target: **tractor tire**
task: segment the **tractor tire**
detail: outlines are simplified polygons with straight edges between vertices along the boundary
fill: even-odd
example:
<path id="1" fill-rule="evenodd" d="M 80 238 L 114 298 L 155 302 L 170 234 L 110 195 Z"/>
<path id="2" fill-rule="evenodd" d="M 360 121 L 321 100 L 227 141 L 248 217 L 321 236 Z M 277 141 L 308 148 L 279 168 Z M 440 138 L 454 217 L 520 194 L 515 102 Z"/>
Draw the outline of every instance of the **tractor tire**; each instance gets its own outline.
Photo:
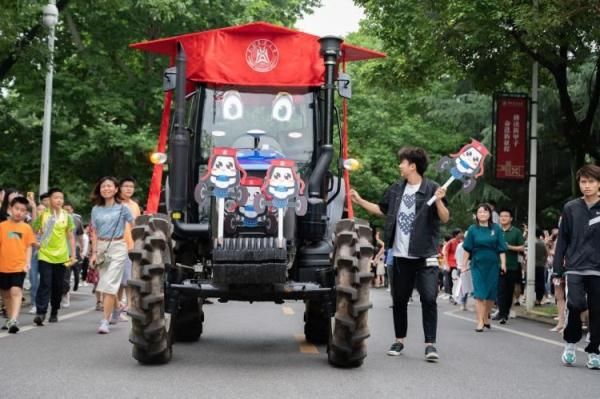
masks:
<path id="1" fill-rule="evenodd" d="M 343 219 L 335 225 L 334 248 L 334 266 L 336 274 L 336 309 L 332 332 L 329 337 L 328 350 L 328 362 L 337 367 L 352 368 L 361 366 L 367 354 L 365 341 L 370 335 L 367 322 L 368 311 L 372 306 L 369 296 L 369 289 L 372 276 L 370 269 L 370 261 L 374 253 L 372 243 L 372 231 L 367 223 L 361 220 Z"/>
<path id="2" fill-rule="evenodd" d="M 304 333 L 306 341 L 314 344 L 321 345 L 327 344 L 329 339 L 329 334 L 331 327 L 331 323 L 329 315 L 325 307 L 323 302 L 308 300 L 310 301 L 306 301 L 306 306 L 304 316 Z"/>
<path id="3" fill-rule="evenodd" d="M 202 310 L 203 299 L 194 298 L 181 298 L 174 324 L 174 337 L 176 342 L 194 342 L 198 341 L 203 331 L 204 312 Z"/>
<path id="4" fill-rule="evenodd" d="M 171 315 L 165 312 L 165 299 L 164 290 L 166 274 L 166 270 L 170 265 L 172 257 L 170 241 L 170 221 L 163 215 L 148 216 L 144 215 L 136 219 L 136 225 L 132 230 L 132 236 L 134 240 L 134 249 L 129 253 L 132 261 L 132 277 L 128 283 L 131 288 L 131 298 L 128 313 L 131 317 L 131 329 L 129 340 L 133 345 L 132 355 L 141 364 L 164 364 L 170 361 L 172 354 L 173 332 Z"/>

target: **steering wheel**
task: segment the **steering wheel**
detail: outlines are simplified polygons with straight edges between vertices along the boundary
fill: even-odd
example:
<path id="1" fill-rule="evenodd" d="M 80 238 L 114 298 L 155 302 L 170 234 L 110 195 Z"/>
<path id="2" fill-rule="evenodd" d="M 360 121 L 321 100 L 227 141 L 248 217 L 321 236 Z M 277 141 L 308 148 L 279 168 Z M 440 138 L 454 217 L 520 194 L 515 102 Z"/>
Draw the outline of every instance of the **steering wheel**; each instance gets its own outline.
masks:
<path id="1" fill-rule="evenodd" d="M 248 131 L 247 134 L 239 137 L 232 143 L 231 147 L 239 149 L 255 149 L 254 143 L 257 138 L 259 139 L 260 143 L 257 149 L 262 150 L 263 145 L 267 144 L 269 146 L 269 150 L 272 150 L 282 154 L 284 153 L 280 144 L 274 136 L 267 134 L 262 130 L 260 134 L 252 133 L 254 131 Z"/>

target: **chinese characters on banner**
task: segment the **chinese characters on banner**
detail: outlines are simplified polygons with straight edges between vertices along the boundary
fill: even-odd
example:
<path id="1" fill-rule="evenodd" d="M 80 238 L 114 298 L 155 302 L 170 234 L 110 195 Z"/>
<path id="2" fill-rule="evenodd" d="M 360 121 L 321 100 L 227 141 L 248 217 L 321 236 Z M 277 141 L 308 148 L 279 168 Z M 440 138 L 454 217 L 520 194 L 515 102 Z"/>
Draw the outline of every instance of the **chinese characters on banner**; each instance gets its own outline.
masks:
<path id="1" fill-rule="evenodd" d="M 521 180 L 526 178 L 528 127 L 528 98 L 524 96 L 498 95 L 496 98 L 496 124 L 495 147 L 495 171 L 497 179 Z"/>

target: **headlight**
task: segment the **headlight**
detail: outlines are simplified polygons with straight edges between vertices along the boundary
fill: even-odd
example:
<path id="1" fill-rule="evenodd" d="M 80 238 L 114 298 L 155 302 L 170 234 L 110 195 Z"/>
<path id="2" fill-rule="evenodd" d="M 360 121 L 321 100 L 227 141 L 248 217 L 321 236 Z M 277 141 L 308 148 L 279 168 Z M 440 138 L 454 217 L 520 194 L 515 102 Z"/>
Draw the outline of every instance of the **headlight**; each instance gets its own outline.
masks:
<path id="1" fill-rule="evenodd" d="M 164 153 L 160 152 L 156 152 L 150 155 L 150 162 L 155 165 L 165 164 L 167 160 L 167 155 Z"/>

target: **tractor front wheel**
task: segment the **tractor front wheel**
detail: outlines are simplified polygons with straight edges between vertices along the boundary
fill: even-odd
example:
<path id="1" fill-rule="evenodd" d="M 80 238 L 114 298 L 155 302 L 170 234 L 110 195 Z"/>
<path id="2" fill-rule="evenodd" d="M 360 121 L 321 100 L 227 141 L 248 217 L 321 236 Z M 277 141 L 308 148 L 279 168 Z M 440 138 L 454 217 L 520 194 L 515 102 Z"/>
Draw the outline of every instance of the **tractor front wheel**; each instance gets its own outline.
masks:
<path id="1" fill-rule="evenodd" d="M 328 352 L 328 359 L 330 364 L 339 367 L 351 368 L 361 366 L 367 354 L 365 341 L 370 335 L 367 322 L 368 311 L 372 306 L 369 296 L 369 289 L 372 276 L 370 269 L 370 262 L 374 252 L 371 242 L 372 238 L 372 230 L 366 222 L 358 220 L 344 219 L 338 222 L 335 227 L 334 248 L 334 266 L 336 274 L 336 311 L 333 326 L 333 332 L 329 335 Z"/>
<path id="2" fill-rule="evenodd" d="M 171 261 L 172 257 L 170 242 L 170 225 L 168 219 L 162 216 L 142 216 L 136 219 L 136 226 L 131 230 L 134 241 L 134 249 L 129 253 L 133 263 L 132 270 L 132 278 L 128 283 L 131 288 L 131 297 L 128 313 L 131 317 L 131 329 L 129 340 L 133 345 L 132 356 L 142 364 L 164 364 L 170 361 L 172 354 L 173 331 L 170 314 L 165 312 L 165 298 L 164 294 L 165 278 L 165 270 Z"/>

